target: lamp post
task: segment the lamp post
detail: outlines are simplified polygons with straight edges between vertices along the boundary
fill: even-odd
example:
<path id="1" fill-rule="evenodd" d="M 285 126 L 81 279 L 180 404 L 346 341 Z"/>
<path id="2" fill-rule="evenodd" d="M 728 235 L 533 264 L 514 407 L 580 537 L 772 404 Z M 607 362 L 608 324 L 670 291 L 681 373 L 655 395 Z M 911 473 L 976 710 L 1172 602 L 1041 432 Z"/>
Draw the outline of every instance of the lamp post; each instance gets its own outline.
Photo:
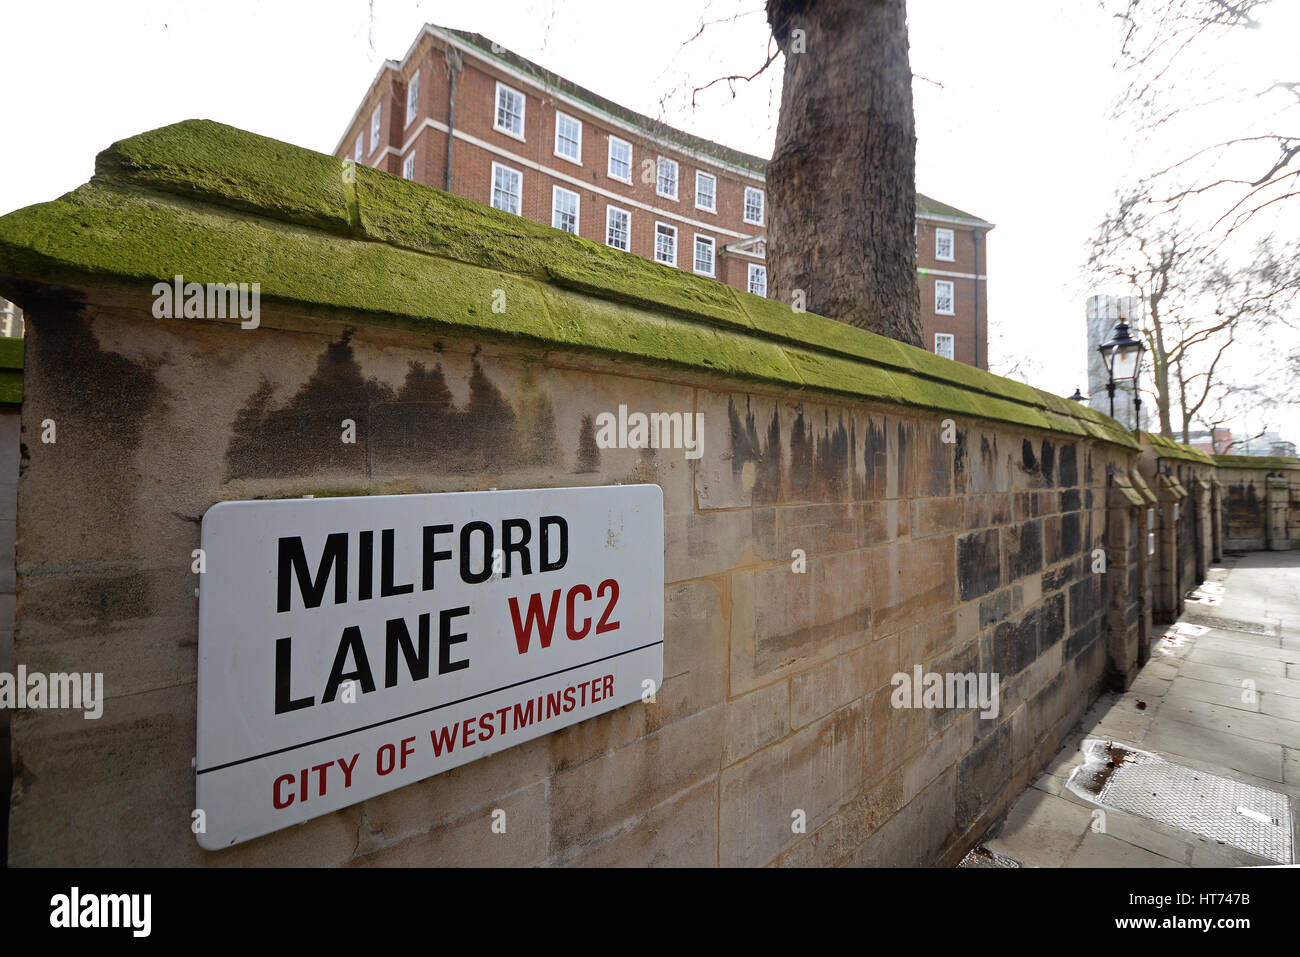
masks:
<path id="1" fill-rule="evenodd" d="M 1110 339 L 1100 344 L 1098 349 L 1108 373 L 1107 391 L 1110 399 L 1110 416 L 1114 417 L 1114 398 L 1117 381 L 1133 381 L 1135 413 L 1134 429 L 1139 428 L 1141 402 L 1137 387 L 1137 379 L 1140 369 L 1140 361 L 1144 346 L 1141 340 L 1131 336 L 1127 322 L 1122 319 L 1117 323 Z"/>

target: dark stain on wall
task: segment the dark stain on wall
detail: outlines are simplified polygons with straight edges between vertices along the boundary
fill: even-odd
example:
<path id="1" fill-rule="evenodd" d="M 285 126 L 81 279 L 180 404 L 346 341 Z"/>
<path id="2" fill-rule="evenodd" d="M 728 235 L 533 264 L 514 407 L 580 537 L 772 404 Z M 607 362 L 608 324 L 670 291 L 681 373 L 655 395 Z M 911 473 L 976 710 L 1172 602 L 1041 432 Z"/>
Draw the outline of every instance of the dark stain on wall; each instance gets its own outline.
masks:
<path id="1" fill-rule="evenodd" d="M 912 437 L 913 427 L 907 423 L 899 422 L 897 429 L 897 488 L 900 496 L 910 497 L 913 492 L 909 483 L 910 460 L 909 449 Z"/>
<path id="2" fill-rule="evenodd" d="M 751 402 L 747 396 L 745 418 L 743 423 L 733 400 L 728 399 L 728 411 L 733 477 L 739 477 L 746 463 L 754 463 L 756 470 L 751 500 L 757 504 L 771 504 L 780 497 L 782 446 L 779 409 L 774 406 L 767 430 L 766 442 L 760 439 Z"/>
<path id="3" fill-rule="evenodd" d="M 1059 451 L 1058 485 L 1065 487 L 1070 487 L 1078 485 L 1078 473 L 1077 446 L 1071 443 L 1062 445 Z"/>
<path id="4" fill-rule="evenodd" d="M 97 473 L 92 467 L 84 474 L 99 488 L 124 471 L 124 458 L 138 448 L 143 420 L 160 400 L 161 391 L 155 376 L 156 363 L 150 366 L 102 349 L 83 303 L 74 296 L 59 297 L 43 294 L 23 297 L 30 328 L 26 342 L 27 366 L 39 370 L 39 378 L 59 386 L 42 398 L 41 419 L 54 418 L 57 443 L 76 442 L 89 457 L 112 463 L 112 467 Z M 27 439 L 39 443 L 39 433 Z"/>
<path id="5" fill-rule="evenodd" d="M 953 462 L 953 494 L 963 494 L 968 491 L 967 480 L 967 472 L 968 436 L 966 431 L 960 429 L 956 435 L 956 439 Z"/>
<path id="6" fill-rule="evenodd" d="M 596 442 L 594 426 L 594 418 L 591 414 L 587 413 L 582 416 L 577 449 L 575 472 L 581 474 L 597 472 L 600 464 L 600 451 Z"/>
<path id="7" fill-rule="evenodd" d="M 1224 499 L 1222 520 L 1225 536 L 1229 538 L 1257 538 L 1263 539 L 1268 520 L 1265 497 L 1257 494 L 1254 483 L 1247 479 L 1226 486 L 1226 495 Z"/>
<path id="8" fill-rule="evenodd" d="M 553 410 L 545 396 L 534 396 L 521 418 L 477 362 L 473 361 L 468 401 L 463 410 L 455 406 L 440 363 L 429 370 L 421 361 L 410 362 L 403 384 L 396 391 L 378 379 L 364 377 L 353 350 L 350 331 L 325 349 L 312 376 L 282 409 L 269 408 L 274 387 L 264 380 L 237 415 L 227 456 L 227 478 L 282 476 L 337 471 L 371 474 L 376 466 L 424 469 L 447 473 L 499 472 L 522 466 L 557 464 L 559 457 Z"/>
<path id="9" fill-rule="evenodd" d="M 1038 468 L 1038 462 L 1034 450 L 1033 444 L 1028 438 L 1022 441 L 1022 454 L 1021 469 L 1026 472 L 1033 473 L 1037 472 Z"/>
<path id="10" fill-rule="evenodd" d="M 810 428 L 807 427 L 802 409 L 800 408 L 791 427 L 791 440 L 790 483 L 791 497 L 796 500 L 804 500 L 809 499 L 814 458 L 814 443 Z"/>
<path id="11" fill-rule="evenodd" d="M 1040 472 L 1043 484 L 1052 485 L 1055 468 L 1055 447 L 1049 440 L 1043 439 L 1041 443 L 1040 464 Z"/>
<path id="12" fill-rule="evenodd" d="M 846 498 L 848 469 L 850 464 L 849 449 L 849 436 L 841 415 L 833 427 L 829 421 L 829 410 L 824 413 L 823 434 L 815 439 L 814 497 L 819 501 L 840 501 Z"/>
<path id="13" fill-rule="evenodd" d="M 875 419 L 868 417 L 866 421 L 866 428 L 863 438 L 863 452 L 864 476 L 859 498 L 866 500 L 885 499 L 887 492 L 888 453 L 886 428 L 883 423 L 878 427 Z"/>

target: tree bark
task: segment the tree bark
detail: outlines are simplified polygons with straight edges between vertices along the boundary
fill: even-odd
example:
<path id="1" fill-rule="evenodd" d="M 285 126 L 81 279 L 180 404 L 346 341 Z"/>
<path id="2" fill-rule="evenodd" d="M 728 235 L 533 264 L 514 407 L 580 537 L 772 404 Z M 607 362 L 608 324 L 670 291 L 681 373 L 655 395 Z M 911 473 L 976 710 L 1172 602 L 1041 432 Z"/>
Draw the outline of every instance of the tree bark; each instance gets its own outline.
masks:
<path id="1" fill-rule="evenodd" d="M 917 346 L 922 346 L 915 234 L 915 134 L 905 0 L 767 0 L 767 18 L 785 58 L 783 91 L 774 154 L 767 170 L 768 214 L 768 280 L 773 298 Z"/>

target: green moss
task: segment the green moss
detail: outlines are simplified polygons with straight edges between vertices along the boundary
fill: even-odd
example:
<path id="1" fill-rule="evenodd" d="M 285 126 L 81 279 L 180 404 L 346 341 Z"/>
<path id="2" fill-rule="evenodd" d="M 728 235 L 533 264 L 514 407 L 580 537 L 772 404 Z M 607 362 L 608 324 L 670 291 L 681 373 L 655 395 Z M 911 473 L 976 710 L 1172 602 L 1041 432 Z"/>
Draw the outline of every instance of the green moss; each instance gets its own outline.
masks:
<path id="1" fill-rule="evenodd" d="M 1271 469 L 1282 468 L 1300 468 L 1300 459 L 1288 457 L 1256 456 L 1240 455 L 1215 455 L 1212 460 L 1222 467 Z"/>
<path id="2" fill-rule="evenodd" d="M 1182 460 L 1210 466 L 1215 466 L 1215 459 L 1207 454 L 1192 448 L 1171 438 L 1146 432 L 1142 432 L 1142 438 L 1145 443 L 1150 445 L 1160 458 Z"/>
<path id="3" fill-rule="evenodd" d="M 116 142 L 97 156 L 96 179 L 118 181 L 286 220 L 346 231 L 351 225 L 347 205 L 347 191 L 341 160 L 209 120 L 188 120 Z"/>
<path id="4" fill-rule="evenodd" d="M 107 281 L 138 285 L 141 301 L 148 301 L 153 283 L 180 274 L 192 282 L 259 282 L 262 300 L 334 310 L 381 324 L 631 359 L 790 388 L 815 390 L 1079 436 L 1135 449 L 1136 441 L 1119 423 L 1082 405 L 885 338 L 764 299 L 368 168 L 355 168 L 355 183 L 347 183 L 337 159 L 208 121 L 188 121 L 118 142 L 101 154 L 95 180 L 58 200 L 0 217 L 0 276 L 73 285 Z"/>
<path id="5" fill-rule="evenodd" d="M 22 370 L 24 362 L 24 339 L 16 337 L 0 337 L 0 369 L 13 369 Z"/>
<path id="6" fill-rule="evenodd" d="M 9 370 L 1 370 L 0 375 L 0 404 L 21 404 L 23 392 L 23 376 L 21 371 Z"/>
<path id="7" fill-rule="evenodd" d="M 749 331 L 753 327 L 725 285 L 587 240 L 530 220 L 368 168 L 357 169 L 358 216 L 367 237 L 447 259 L 529 276 L 557 286 L 620 301 L 661 309 Z"/>

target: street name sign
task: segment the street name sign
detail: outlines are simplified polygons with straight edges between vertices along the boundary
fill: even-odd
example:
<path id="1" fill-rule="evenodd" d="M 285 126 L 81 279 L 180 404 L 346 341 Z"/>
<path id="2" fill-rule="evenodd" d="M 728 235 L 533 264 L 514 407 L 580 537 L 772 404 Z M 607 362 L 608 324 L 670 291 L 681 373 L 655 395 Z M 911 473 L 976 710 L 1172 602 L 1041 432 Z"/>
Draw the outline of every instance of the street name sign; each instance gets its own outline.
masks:
<path id="1" fill-rule="evenodd" d="M 229 502 L 215 505 L 203 516 L 201 541 L 196 779 L 196 836 L 203 849 L 216 850 L 331 812 L 648 697 L 663 683 L 663 495 L 657 484 L 598 487 Z"/>

